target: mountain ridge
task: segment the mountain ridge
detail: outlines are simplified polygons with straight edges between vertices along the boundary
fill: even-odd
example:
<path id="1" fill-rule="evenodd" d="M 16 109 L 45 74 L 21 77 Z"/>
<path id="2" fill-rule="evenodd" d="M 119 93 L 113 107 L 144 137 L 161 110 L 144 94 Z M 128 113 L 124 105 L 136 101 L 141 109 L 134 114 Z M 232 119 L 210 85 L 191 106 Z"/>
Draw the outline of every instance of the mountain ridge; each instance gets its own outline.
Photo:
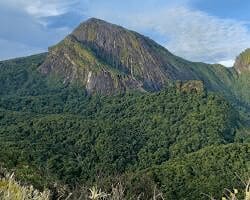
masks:
<path id="1" fill-rule="evenodd" d="M 98 19 L 92 18 L 85 22 L 81 23 L 74 31 L 63 40 L 57 44 L 49 48 L 49 52 L 39 62 L 37 67 L 40 74 L 45 75 L 49 80 L 52 76 L 52 82 L 56 79 L 61 80 L 65 86 L 70 85 L 77 85 L 84 88 L 90 94 L 95 94 L 110 95 L 130 91 L 151 92 L 158 91 L 168 85 L 175 84 L 179 81 L 183 83 L 187 82 L 191 82 L 191 87 L 193 81 L 201 81 L 204 85 L 203 87 L 210 92 L 220 93 L 244 113 L 248 113 L 250 106 L 250 92 L 248 92 L 249 80 L 250 73 L 246 70 L 241 74 L 238 69 L 248 69 L 243 65 L 247 65 L 248 51 L 244 52 L 244 56 L 240 55 L 236 61 L 234 67 L 228 68 L 219 64 L 209 64 L 198 62 L 192 62 L 176 56 L 163 47 L 147 37 L 119 26 Z M 133 62 L 132 69 L 129 63 L 132 57 Z"/>
<path id="2" fill-rule="evenodd" d="M 50 47 L 46 57 L 38 67 L 38 71 L 42 74 L 48 77 L 55 77 L 60 80 L 66 85 L 77 85 L 84 88 L 90 94 L 95 94 L 110 95 L 130 91 L 151 92 L 158 91 L 168 85 L 175 84 L 179 81 L 183 82 L 202 81 L 206 89 L 210 92 L 214 92 L 219 93 L 225 97 L 234 105 L 247 114 L 250 106 L 250 94 L 247 90 L 249 83 L 249 75 L 246 69 L 243 73 L 239 73 L 239 68 L 243 70 L 246 62 L 236 60 L 234 67 L 228 68 L 219 64 L 209 64 L 198 62 L 192 62 L 184 59 L 173 54 L 166 49 L 149 38 L 135 32 L 114 24 L 94 18 L 92 18 L 82 23 L 60 42 L 54 46 Z M 244 53 L 244 58 L 248 58 L 247 53 Z M 196 84 L 190 84 L 191 86 Z"/>
<path id="3" fill-rule="evenodd" d="M 219 92 L 229 97 L 237 95 L 237 91 L 231 90 L 238 81 L 240 75 L 237 67 L 227 68 L 218 64 L 213 65 L 199 62 L 192 62 L 176 56 L 160 45 L 155 42 L 151 39 L 140 34 L 117 25 L 106 22 L 106 21 L 94 18 L 90 19 L 82 23 L 70 34 L 66 38 L 56 45 L 50 48 L 47 58 L 39 68 L 39 71 L 46 75 L 53 74 L 60 77 L 67 84 L 76 83 L 85 87 L 89 94 L 97 93 L 107 95 L 133 90 L 146 91 L 159 91 L 165 86 L 177 81 L 185 81 L 202 80 L 207 89 L 214 92 Z"/>
<path id="4" fill-rule="evenodd" d="M 121 90 L 139 88 L 143 90 L 156 91 L 160 90 L 164 85 L 173 80 L 197 80 L 197 75 L 191 67 L 192 63 L 176 56 L 169 52 L 169 51 L 152 40 L 140 34 L 117 25 L 111 24 L 102 20 L 92 18 L 80 24 L 73 32 L 57 45 L 49 49 L 48 59 L 40 66 L 40 71 L 45 74 L 54 73 L 64 76 L 65 82 L 71 82 L 75 80 L 80 80 L 90 92 L 96 92 L 106 93 L 105 88 L 100 88 L 96 82 L 96 77 L 102 78 L 104 75 L 103 71 L 96 74 L 92 71 L 94 67 L 89 67 L 85 65 L 76 64 L 78 60 L 83 61 L 88 60 L 88 55 L 76 55 L 81 51 L 88 49 L 92 55 L 97 60 L 103 61 L 109 78 L 114 75 L 111 79 L 105 79 L 111 87 L 107 89 L 108 93 L 113 93 L 112 88 L 114 91 Z M 82 67 L 88 70 L 82 73 L 82 77 L 75 78 L 74 73 L 69 70 L 77 71 Z M 125 78 L 134 84 L 121 84 Z M 70 73 L 65 75 L 59 71 L 63 68 Z M 88 88 L 88 82 L 92 82 L 94 86 Z M 114 82 L 118 82 L 119 87 L 115 87 Z M 119 76 L 113 72 L 118 72 Z M 124 85 L 120 88 L 119 85 Z M 91 80 L 93 75 L 93 81 Z M 65 60 L 65 62 L 60 61 Z"/>

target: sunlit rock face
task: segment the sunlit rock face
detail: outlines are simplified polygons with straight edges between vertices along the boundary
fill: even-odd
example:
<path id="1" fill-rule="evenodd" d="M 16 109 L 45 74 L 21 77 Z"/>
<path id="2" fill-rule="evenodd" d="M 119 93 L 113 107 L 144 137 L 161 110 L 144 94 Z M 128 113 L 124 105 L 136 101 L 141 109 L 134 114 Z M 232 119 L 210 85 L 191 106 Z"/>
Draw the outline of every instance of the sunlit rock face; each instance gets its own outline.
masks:
<path id="1" fill-rule="evenodd" d="M 77 83 L 85 87 L 89 93 L 113 94 L 117 92 L 122 92 L 130 90 L 151 91 L 158 91 L 171 82 L 178 80 L 183 81 L 200 79 L 200 69 L 196 70 L 197 63 L 187 61 L 170 53 L 169 51 L 152 40 L 135 32 L 99 19 L 91 18 L 77 27 L 74 31 L 58 44 L 50 48 L 47 58 L 43 64 L 39 67 L 39 71 L 44 74 L 49 75 L 53 74 L 62 78 L 65 83 Z"/>
<path id="2" fill-rule="evenodd" d="M 234 67 L 239 74 L 241 74 L 245 72 L 250 72 L 250 49 L 247 49 L 239 55 L 236 59 L 234 66 Z"/>

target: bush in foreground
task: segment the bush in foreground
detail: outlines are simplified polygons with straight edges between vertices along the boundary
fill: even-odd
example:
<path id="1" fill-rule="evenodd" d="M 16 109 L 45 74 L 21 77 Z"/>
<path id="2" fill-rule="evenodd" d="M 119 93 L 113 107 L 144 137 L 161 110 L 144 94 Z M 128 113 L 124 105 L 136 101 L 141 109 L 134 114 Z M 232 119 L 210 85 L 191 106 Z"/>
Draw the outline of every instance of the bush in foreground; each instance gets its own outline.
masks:
<path id="1" fill-rule="evenodd" d="M 3 200 L 49 200 L 50 198 L 50 193 L 47 189 L 43 192 L 41 192 L 33 188 L 33 186 L 21 186 L 14 178 L 14 174 L 8 174 L 1 178 L 0 181 L 0 199 Z"/>

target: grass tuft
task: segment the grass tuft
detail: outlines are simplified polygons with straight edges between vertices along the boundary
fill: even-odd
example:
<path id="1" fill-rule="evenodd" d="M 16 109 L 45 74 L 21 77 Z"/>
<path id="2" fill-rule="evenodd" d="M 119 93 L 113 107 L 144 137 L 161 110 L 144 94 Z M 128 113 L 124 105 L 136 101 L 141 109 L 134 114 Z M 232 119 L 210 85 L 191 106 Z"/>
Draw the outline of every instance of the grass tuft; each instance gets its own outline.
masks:
<path id="1" fill-rule="evenodd" d="M 20 183 L 17 182 L 14 177 L 14 174 L 7 174 L 2 178 L 0 180 L 0 199 L 3 200 L 49 200 L 50 198 L 50 193 L 47 189 L 43 192 L 41 192 L 33 188 L 33 186 L 21 186 Z"/>

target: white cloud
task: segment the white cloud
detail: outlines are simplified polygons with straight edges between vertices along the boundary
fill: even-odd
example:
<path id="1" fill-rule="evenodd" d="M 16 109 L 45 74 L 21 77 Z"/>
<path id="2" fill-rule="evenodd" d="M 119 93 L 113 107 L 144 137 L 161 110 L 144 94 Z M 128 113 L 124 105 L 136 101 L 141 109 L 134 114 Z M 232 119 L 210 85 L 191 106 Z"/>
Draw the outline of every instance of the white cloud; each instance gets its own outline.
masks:
<path id="1" fill-rule="evenodd" d="M 52 4 L 46 5 L 42 5 L 41 2 L 37 2 L 37 3 L 29 5 L 25 8 L 26 12 L 37 17 L 42 17 L 53 16 L 57 16 L 63 14 L 65 12 L 64 9 L 60 9 L 56 6 Z"/>
<path id="2" fill-rule="evenodd" d="M 60 17 L 67 13 L 82 13 L 78 16 L 85 16 L 101 18 L 111 22 L 119 24 L 142 33 L 148 34 L 163 45 L 172 52 L 179 56 L 195 61 L 200 61 L 214 63 L 226 63 L 228 66 L 233 59 L 244 49 L 250 47 L 250 32 L 245 24 L 236 20 L 222 19 L 197 10 L 190 9 L 188 6 L 191 0 L 170 1 L 154 0 L 144 0 L 143 4 L 139 1 L 127 0 L 126 3 L 116 0 L 103 1 L 99 0 L 7 0 L 0 0 L 0 24 L 1 22 L 0 39 L 16 43 L 26 44 L 28 46 L 37 46 L 46 47 L 54 44 L 67 34 L 72 27 L 68 27 L 66 22 L 69 16 L 65 15 L 66 19 Z M 78 23 L 78 21 L 74 25 Z"/>
<path id="3" fill-rule="evenodd" d="M 170 37 L 168 42 L 164 45 L 176 54 L 195 61 L 216 62 L 223 60 L 233 60 L 241 51 L 250 46 L 250 33 L 247 28 L 243 23 L 236 21 L 225 19 L 221 19 L 211 16 L 199 11 L 195 11 L 184 8 L 176 8 L 168 10 L 165 14 L 166 17 L 159 26 L 158 31 L 166 36 Z"/>
<path id="4" fill-rule="evenodd" d="M 227 67 L 233 67 L 235 60 L 226 60 L 225 61 L 221 61 L 218 63 Z"/>
<path id="5" fill-rule="evenodd" d="M 22 5 L 24 6 L 20 6 L 27 1 L 20 0 L 19 3 L 15 4 L 15 0 L 3 1 L 0 0 L 0 22 L 1 26 L 0 35 L 0 44 L 2 48 L 2 51 L 0 51 L 0 60 L 10 58 L 17 56 L 23 56 L 37 53 L 42 51 L 46 51 L 47 47 L 52 45 L 56 43 L 71 31 L 68 27 L 61 27 L 50 29 L 46 27 L 41 24 L 39 19 L 33 16 L 25 11 L 27 3 Z"/>
<path id="6" fill-rule="evenodd" d="M 143 32 L 155 31 L 163 37 L 166 42 L 163 45 L 177 55 L 194 61 L 200 61 L 212 63 L 216 62 L 217 63 L 224 60 L 233 60 L 243 49 L 250 47 L 250 32 L 245 24 L 239 21 L 227 19 L 221 19 L 217 17 L 209 15 L 203 12 L 191 9 L 184 5 L 176 5 L 169 7 L 169 6 L 146 12 L 129 13 L 128 15 L 122 14 L 117 11 L 110 12 L 107 10 L 96 7 L 89 11 L 90 15 L 105 19 L 125 26 L 138 31 Z"/>
<path id="7" fill-rule="evenodd" d="M 4 2 L 0 2 L 0 5 L 2 5 L 6 7 L 9 7 L 24 11 L 32 16 L 37 17 L 43 17 L 56 16 L 61 15 L 69 11 L 79 0 L 30 0 L 9 0 Z"/>

